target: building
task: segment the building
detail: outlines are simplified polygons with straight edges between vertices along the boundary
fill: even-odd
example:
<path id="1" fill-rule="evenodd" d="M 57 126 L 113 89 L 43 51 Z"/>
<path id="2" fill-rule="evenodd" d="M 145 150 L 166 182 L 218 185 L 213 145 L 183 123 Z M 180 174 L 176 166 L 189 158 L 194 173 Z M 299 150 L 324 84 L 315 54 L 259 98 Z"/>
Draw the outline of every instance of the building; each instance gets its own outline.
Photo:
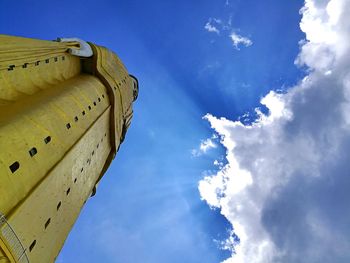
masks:
<path id="1" fill-rule="evenodd" d="M 53 262 L 61 249 L 68 234 L 87 199 L 95 193 L 97 184 L 114 158 L 129 126 L 133 114 L 132 105 L 138 94 L 138 81 L 129 74 L 117 56 L 106 48 L 76 39 L 59 39 L 55 41 L 47 41 L 0 35 L 0 262 Z"/>

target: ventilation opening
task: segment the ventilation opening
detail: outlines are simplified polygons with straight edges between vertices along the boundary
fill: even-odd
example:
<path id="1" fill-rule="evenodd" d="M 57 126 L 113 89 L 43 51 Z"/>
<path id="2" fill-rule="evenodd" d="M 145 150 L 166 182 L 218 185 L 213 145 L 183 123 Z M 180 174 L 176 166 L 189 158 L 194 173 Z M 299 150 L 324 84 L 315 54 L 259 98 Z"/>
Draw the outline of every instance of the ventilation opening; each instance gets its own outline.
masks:
<path id="1" fill-rule="evenodd" d="M 51 218 L 50 218 L 46 221 L 45 225 L 45 229 L 48 227 L 51 221 Z"/>
<path id="2" fill-rule="evenodd" d="M 94 155 L 94 151 L 92 151 L 92 157 Z"/>
<path id="3" fill-rule="evenodd" d="M 10 164 L 10 167 L 9 167 L 12 173 L 13 173 L 17 170 L 19 169 L 20 165 L 18 161 L 14 162 L 11 166 Z"/>
<path id="4" fill-rule="evenodd" d="M 44 141 L 47 145 L 51 140 L 51 137 L 49 136 L 47 136 L 44 140 Z"/>
<path id="5" fill-rule="evenodd" d="M 83 172 L 83 170 L 85 169 L 81 168 L 81 172 Z"/>
<path id="6" fill-rule="evenodd" d="M 88 109 L 91 110 L 91 106 L 89 104 Z"/>
<path id="7" fill-rule="evenodd" d="M 69 123 L 67 123 L 66 126 L 67 129 L 70 129 L 71 128 L 71 124 Z"/>
<path id="8" fill-rule="evenodd" d="M 104 98 L 105 97 L 103 93 L 102 97 Z"/>
<path id="9" fill-rule="evenodd" d="M 78 123 L 78 117 L 76 115 L 74 119 L 76 123 L 77 121 Z"/>
<path id="10" fill-rule="evenodd" d="M 31 157 L 32 157 L 37 154 L 37 150 L 34 146 L 33 148 L 29 150 L 29 153 Z"/>
<path id="11" fill-rule="evenodd" d="M 61 206 L 61 200 L 57 205 L 56 210 L 57 208 L 57 212 L 60 208 Z"/>
<path id="12" fill-rule="evenodd" d="M 77 182 L 77 178 L 75 178 L 74 181 L 75 184 Z"/>
<path id="13" fill-rule="evenodd" d="M 93 102 L 94 106 L 96 106 L 96 102 L 95 101 Z"/>
<path id="14" fill-rule="evenodd" d="M 29 63 L 24 63 L 22 66 L 22 68 L 27 68 L 28 64 Z"/>
<path id="15" fill-rule="evenodd" d="M 10 71 L 14 69 L 15 67 L 15 65 L 11 65 L 8 67 L 8 71 Z"/>
<path id="16" fill-rule="evenodd" d="M 46 59 L 45 62 L 48 63 L 49 63 L 49 59 Z"/>
<path id="17" fill-rule="evenodd" d="M 66 195 L 69 195 L 70 191 L 70 188 L 68 188 L 66 192 Z"/>
<path id="18" fill-rule="evenodd" d="M 29 247 L 29 251 L 31 252 L 34 248 L 36 244 L 36 240 L 34 240 Z"/>
<path id="19" fill-rule="evenodd" d="M 99 103 L 101 100 L 99 97 L 98 99 Z"/>
<path id="20" fill-rule="evenodd" d="M 85 115 L 85 111 L 84 112 L 83 110 L 82 115 Z"/>

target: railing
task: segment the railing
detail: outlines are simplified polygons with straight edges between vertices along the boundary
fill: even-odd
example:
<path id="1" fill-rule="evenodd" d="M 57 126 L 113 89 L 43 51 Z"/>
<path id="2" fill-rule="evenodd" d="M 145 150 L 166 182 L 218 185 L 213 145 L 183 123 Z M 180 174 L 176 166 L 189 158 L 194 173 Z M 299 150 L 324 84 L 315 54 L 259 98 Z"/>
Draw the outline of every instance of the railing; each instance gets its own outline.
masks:
<path id="1" fill-rule="evenodd" d="M 10 248 L 12 256 L 15 258 L 15 262 L 18 263 L 29 263 L 28 256 L 27 258 L 26 250 L 19 239 L 14 230 L 7 221 L 5 217 L 1 212 L 0 214 L 0 238 L 3 242 L 6 245 Z"/>

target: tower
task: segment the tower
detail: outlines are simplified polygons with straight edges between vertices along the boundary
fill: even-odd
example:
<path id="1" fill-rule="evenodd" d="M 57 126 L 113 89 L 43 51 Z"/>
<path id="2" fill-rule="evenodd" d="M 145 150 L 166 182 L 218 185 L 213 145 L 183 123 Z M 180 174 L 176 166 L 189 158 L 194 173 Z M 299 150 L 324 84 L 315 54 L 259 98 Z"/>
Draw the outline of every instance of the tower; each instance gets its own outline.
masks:
<path id="1" fill-rule="evenodd" d="M 129 74 L 117 56 L 106 48 L 77 39 L 59 39 L 55 41 L 47 41 L 0 35 L 0 263 L 11 262 L 53 262 L 61 249 L 68 234 L 87 199 L 95 193 L 96 186 L 114 158 L 130 124 L 133 113 L 132 104 L 138 93 L 138 81 Z"/>

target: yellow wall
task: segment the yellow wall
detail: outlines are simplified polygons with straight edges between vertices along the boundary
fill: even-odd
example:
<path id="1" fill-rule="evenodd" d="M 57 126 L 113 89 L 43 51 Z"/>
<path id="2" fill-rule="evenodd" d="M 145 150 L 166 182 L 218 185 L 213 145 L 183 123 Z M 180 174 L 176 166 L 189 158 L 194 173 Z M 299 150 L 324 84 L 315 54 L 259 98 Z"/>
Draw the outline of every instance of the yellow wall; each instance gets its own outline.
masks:
<path id="1" fill-rule="evenodd" d="M 0 212 L 8 222 L 0 225 L 0 262 L 7 260 L 13 262 L 33 262 L 53 262 L 61 248 L 82 207 L 114 157 L 119 146 L 122 133 L 132 115 L 133 89 L 133 81 L 129 76 L 125 68 L 115 54 L 105 48 L 93 45 L 94 57 L 81 59 L 67 53 L 68 48 L 77 47 L 77 43 L 63 43 L 12 37 L 0 35 Z M 18 260 L 24 248 L 25 256 Z M 10 225 L 11 231 L 7 232 Z"/>

